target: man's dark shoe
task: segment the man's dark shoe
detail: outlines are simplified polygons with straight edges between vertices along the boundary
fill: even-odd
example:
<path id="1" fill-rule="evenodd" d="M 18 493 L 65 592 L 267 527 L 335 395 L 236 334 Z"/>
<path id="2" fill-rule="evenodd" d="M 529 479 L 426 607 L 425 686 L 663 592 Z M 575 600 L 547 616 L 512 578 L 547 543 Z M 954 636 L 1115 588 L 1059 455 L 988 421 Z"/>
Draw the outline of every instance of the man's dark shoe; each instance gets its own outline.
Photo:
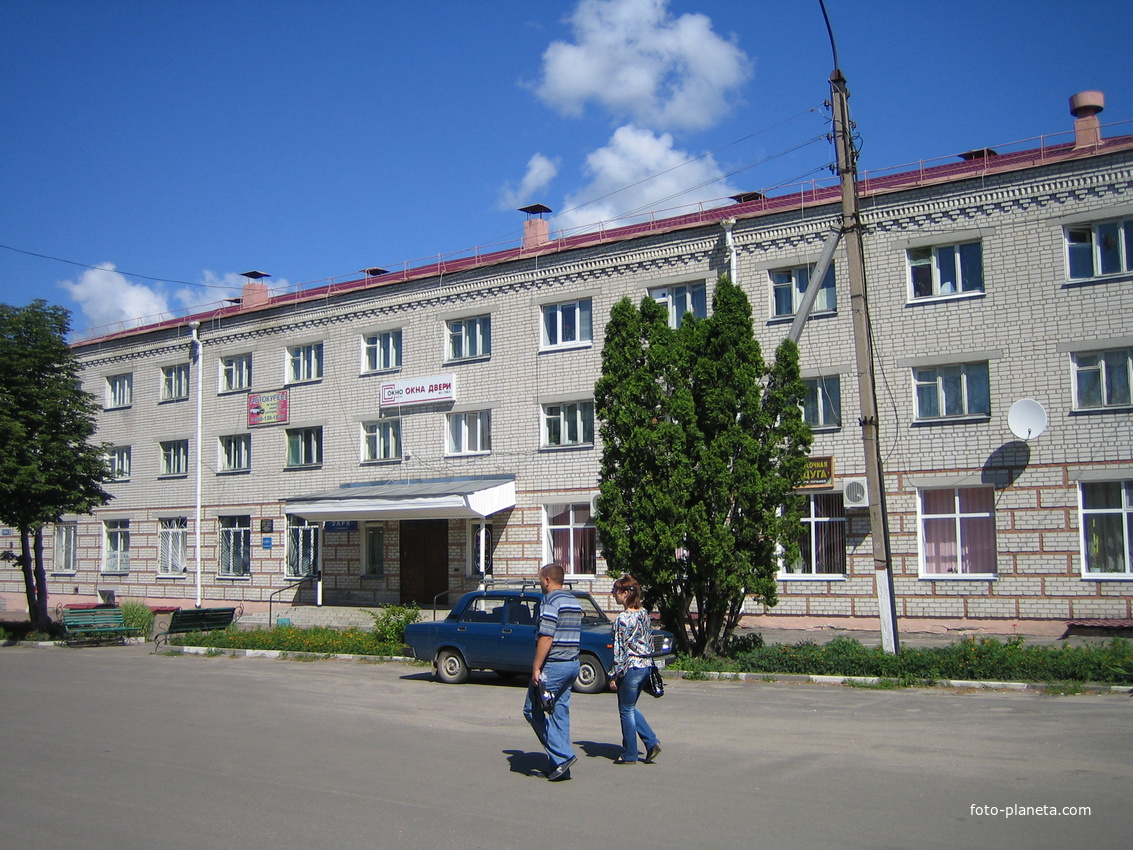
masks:
<path id="1" fill-rule="evenodd" d="M 661 748 L 658 743 L 649 749 L 644 761 L 647 764 L 653 763 L 656 758 L 661 752 Z"/>
<path id="2" fill-rule="evenodd" d="M 564 781 L 570 779 L 570 768 L 577 760 L 577 756 L 573 756 L 556 766 L 547 776 L 548 781 Z"/>

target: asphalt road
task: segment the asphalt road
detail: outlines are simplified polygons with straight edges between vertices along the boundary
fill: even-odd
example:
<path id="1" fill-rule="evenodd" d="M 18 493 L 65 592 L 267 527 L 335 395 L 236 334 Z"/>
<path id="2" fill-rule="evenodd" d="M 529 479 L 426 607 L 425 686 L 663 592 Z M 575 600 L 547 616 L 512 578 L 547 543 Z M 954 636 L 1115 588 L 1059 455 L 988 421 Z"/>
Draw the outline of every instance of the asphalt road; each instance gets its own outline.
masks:
<path id="1" fill-rule="evenodd" d="M 641 704 L 664 745 L 656 765 L 614 766 L 620 735 L 613 695 L 574 696 L 573 739 L 580 758 L 569 783 L 549 783 L 538 775 L 546 762 L 520 712 L 525 687 L 486 674 L 461 687 L 434 683 L 424 668 L 396 664 L 150 655 L 145 647 L 34 648 L 0 647 L 0 845 L 15 850 L 193 848 L 287 850 L 291 848 L 712 848 L 716 847 L 799 848 L 1128 848 L 1133 820 L 1133 699 L 1126 695 L 1044 696 L 1032 693 L 957 693 L 933 689 L 879 691 L 807 684 L 669 681 L 665 698 Z M 1040 807 L 1088 807 L 1088 814 L 1040 814 Z"/>

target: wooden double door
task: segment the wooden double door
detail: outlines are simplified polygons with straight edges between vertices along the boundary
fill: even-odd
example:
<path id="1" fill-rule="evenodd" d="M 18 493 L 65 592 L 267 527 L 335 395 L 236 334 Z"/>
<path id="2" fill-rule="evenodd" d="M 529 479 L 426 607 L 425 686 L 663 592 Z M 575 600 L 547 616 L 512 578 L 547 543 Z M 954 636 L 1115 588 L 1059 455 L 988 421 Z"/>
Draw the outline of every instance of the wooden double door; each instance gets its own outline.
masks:
<path id="1" fill-rule="evenodd" d="M 438 595 L 448 590 L 448 520 L 401 520 L 399 529 L 400 573 L 400 601 L 404 604 L 432 605 Z M 437 602 L 443 606 L 451 601 L 442 596 Z"/>

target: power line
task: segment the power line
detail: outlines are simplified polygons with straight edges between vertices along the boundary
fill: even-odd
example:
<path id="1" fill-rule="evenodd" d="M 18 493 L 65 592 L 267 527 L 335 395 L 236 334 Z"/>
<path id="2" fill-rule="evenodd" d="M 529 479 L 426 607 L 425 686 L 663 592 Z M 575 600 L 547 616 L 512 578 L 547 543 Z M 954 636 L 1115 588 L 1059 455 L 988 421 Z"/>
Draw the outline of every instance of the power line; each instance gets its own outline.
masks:
<path id="1" fill-rule="evenodd" d="M 230 285 L 215 284 L 187 281 L 169 278 L 160 278 L 124 271 L 118 268 L 108 269 L 105 264 L 99 265 L 94 265 L 21 249 L 6 245 L 0 243 L 0 248 L 33 257 L 55 261 L 91 270 L 102 270 L 113 271 L 124 276 L 164 283 L 178 284 L 204 288 L 213 288 L 227 291 L 232 289 Z"/>

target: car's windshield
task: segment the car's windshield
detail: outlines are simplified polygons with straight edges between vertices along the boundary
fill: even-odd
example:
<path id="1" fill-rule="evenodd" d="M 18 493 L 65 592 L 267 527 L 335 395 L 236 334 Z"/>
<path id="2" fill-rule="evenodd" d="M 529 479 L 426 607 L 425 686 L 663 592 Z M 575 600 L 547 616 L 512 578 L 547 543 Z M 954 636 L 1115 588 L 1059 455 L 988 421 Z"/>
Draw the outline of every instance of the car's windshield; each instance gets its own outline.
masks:
<path id="1" fill-rule="evenodd" d="M 577 596 L 578 600 L 582 609 L 583 616 L 582 621 L 582 625 L 595 625 L 608 623 L 609 619 L 603 610 L 599 608 L 593 598 L 589 596 Z"/>

